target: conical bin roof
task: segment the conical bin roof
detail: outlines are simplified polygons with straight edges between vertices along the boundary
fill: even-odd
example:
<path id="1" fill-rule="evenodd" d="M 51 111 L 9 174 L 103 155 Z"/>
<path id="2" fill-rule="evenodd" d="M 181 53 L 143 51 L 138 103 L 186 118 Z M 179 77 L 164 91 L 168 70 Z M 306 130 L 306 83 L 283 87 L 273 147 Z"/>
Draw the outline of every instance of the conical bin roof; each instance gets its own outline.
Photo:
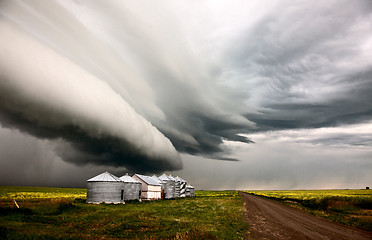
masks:
<path id="1" fill-rule="evenodd" d="M 167 181 L 172 180 L 165 174 L 162 175 L 158 177 L 158 178 L 163 181 Z"/>
<path id="2" fill-rule="evenodd" d="M 94 177 L 87 180 L 87 182 L 121 182 L 120 178 L 119 178 L 112 174 L 106 171 L 106 172 L 100 174 Z"/>
<path id="3" fill-rule="evenodd" d="M 168 178 L 173 181 L 175 181 L 177 180 L 173 177 L 169 175 Z"/>
<path id="4" fill-rule="evenodd" d="M 154 180 L 160 184 L 163 184 L 164 183 L 163 180 L 162 180 L 155 175 L 152 176 L 152 177 Z"/>
<path id="5" fill-rule="evenodd" d="M 187 182 L 185 180 L 178 176 L 174 179 L 177 181 L 182 182 Z"/>
<path id="6" fill-rule="evenodd" d="M 139 181 L 132 177 L 127 174 L 125 175 L 121 177 L 120 176 L 120 180 L 126 183 L 140 183 Z"/>

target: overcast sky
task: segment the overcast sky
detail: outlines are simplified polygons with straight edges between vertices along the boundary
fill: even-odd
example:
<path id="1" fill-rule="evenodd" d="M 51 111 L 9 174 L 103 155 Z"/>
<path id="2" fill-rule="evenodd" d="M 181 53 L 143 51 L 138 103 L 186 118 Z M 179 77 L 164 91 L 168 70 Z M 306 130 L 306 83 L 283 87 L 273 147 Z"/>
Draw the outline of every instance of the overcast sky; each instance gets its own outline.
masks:
<path id="1" fill-rule="evenodd" d="M 107 170 L 119 176 L 129 173 L 159 174 L 164 172 L 183 177 L 198 189 L 305 189 L 328 188 L 363 188 L 372 185 L 372 4 L 371 0 L 341 1 L 126 1 L 119 0 L 95 1 L 80 0 L 34 1 L 2 0 L 0 6 L 0 185 L 74 186 L 85 187 L 87 179 Z"/>

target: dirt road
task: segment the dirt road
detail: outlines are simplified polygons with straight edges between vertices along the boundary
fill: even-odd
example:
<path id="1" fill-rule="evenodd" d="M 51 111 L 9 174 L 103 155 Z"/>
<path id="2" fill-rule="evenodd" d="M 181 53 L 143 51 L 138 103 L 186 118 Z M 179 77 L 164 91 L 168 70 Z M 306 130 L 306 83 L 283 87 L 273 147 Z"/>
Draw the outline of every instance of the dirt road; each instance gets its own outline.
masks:
<path id="1" fill-rule="evenodd" d="M 246 210 L 245 217 L 250 225 L 250 229 L 249 239 L 302 239 L 314 239 L 318 240 L 323 239 L 335 239 L 339 240 L 344 239 L 372 239 L 372 234 L 360 231 L 338 224 L 327 221 L 316 217 L 289 206 L 287 206 L 278 202 L 251 195 L 245 193 L 241 193 Z"/>

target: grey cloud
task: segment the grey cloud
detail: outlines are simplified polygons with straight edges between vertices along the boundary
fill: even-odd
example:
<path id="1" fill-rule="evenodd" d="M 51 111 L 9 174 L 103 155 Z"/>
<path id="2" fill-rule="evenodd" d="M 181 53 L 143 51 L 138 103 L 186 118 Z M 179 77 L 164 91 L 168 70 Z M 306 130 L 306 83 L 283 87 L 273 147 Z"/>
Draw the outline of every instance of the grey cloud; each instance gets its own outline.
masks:
<path id="1" fill-rule="evenodd" d="M 142 117 L 111 89 L 106 84 L 65 59 L 19 32 L 9 24 L 2 22 L 1 27 L 2 39 L 0 65 L 1 75 L 0 80 L 0 93 L 1 119 L 5 127 L 15 128 L 41 138 L 53 139 L 62 138 L 71 143 L 75 150 L 80 150 L 79 154 L 75 156 L 60 154 L 64 160 L 81 163 L 85 161 L 101 165 L 114 166 L 125 166 L 129 169 L 134 169 L 152 172 L 158 172 L 166 169 L 170 170 L 179 169 L 182 165 L 178 154 L 169 140 L 152 125 Z M 16 49 L 11 45 L 16 44 Z M 23 71 L 18 71 L 20 66 Z"/>
<path id="2" fill-rule="evenodd" d="M 189 176 L 190 183 L 196 185 L 198 189 L 215 189 L 219 190 L 232 189 L 253 190 L 266 189 L 270 190 L 277 189 L 326 189 L 349 188 L 359 189 L 369 185 L 371 170 L 371 164 L 369 159 L 371 152 L 366 150 L 360 151 L 350 151 L 350 149 L 341 149 L 336 148 L 330 153 L 328 147 L 320 146 L 316 146 L 316 150 L 312 149 L 305 150 L 298 144 L 277 142 L 271 146 L 262 143 L 246 148 L 237 149 L 232 156 L 245 160 L 240 162 L 225 164 L 208 159 L 203 159 L 198 157 L 184 156 L 185 168 L 175 173 L 182 175 Z"/>
<path id="3" fill-rule="evenodd" d="M 342 124 L 353 124 L 370 120 L 372 116 L 372 107 L 368 103 L 372 102 L 372 71 L 368 69 L 364 72 L 360 73 L 356 73 L 352 76 L 343 76 L 340 84 L 345 85 L 344 89 L 340 90 L 339 95 L 330 100 L 326 99 L 324 102 L 304 103 L 286 102 L 286 98 L 281 102 L 264 105 L 268 110 L 264 110 L 259 114 L 248 114 L 245 116 L 258 124 L 259 128 L 268 129 L 307 128 L 315 128 L 327 126 L 336 126 Z"/>
<path id="4" fill-rule="evenodd" d="M 69 143 L 60 143 L 60 146 L 55 149 L 55 153 L 64 160 L 79 165 L 94 164 L 103 166 L 124 167 L 131 171 L 138 171 L 154 173 L 159 173 L 165 170 L 171 170 L 178 169 L 180 165 L 174 164 L 165 158 L 154 159 L 150 158 L 140 151 L 129 142 L 124 139 L 118 137 L 114 137 L 104 133 L 97 137 L 93 137 L 83 129 L 73 124 L 61 126 L 53 125 L 53 122 L 48 123 L 48 126 L 39 125 L 38 122 L 30 120 L 25 116 L 16 112 L 3 110 L 8 106 L 1 104 L 3 108 L 0 112 L 0 119 L 2 126 L 11 129 L 17 129 L 21 131 L 32 135 L 41 139 L 47 139 L 54 140 L 63 139 Z M 8 100 L 0 97 L 0 101 L 4 103 Z M 40 117 L 48 118 L 48 114 Z"/>
<path id="5" fill-rule="evenodd" d="M 312 128 L 362 122 L 371 119 L 372 108 L 368 103 L 372 102 L 372 77 L 371 73 L 372 63 L 368 58 L 369 54 L 361 48 L 370 36 L 371 26 L 367 24 L 372 6 L 369 1 L 359 1 L 355 3 L 344 2 L 336 6 L 331 2 L 293 3 L 291 8 L 284 4 L 259 22 L 253 29 L 249 29 L 238 38 L 233 48 L 226 53 L 231 55 L 233 60 L 230 69 L 236 69 L 236 78 L 240 79 L 245 76 L 244 80 L 246 89 L 249 93 L 249 100 L 255 103 L 257 111 L 245 114 L 246 117 L 257 124 L 257 131 L 270 129 L 303 128 Z"/>
<path id="6" fill-rule="evenodd" d="M 2 185 L 11 186 L 17 185 L 28 186 L 70 187 L 86 187 L 86 180 L 106 170 L 120 176 L 130 171 L 122 167 L 117 168 L 106 166 L 99 166 L 91 164 L 84 165 L 84 170 L 79 166 L 61 160 L 55 153 L 54 149 L 61 146 L 62 141 L 56 142 L 44 139 L 39 139 L 28 134 L 24 134 L 16 130 L 12 130 L 4 128 L 0 128 L 0 153 L 1 157 L 0 166 L 1 170 L 0 181 Z"/>
<path id="7" fill-rule="evenodd" d="M 64 160 L 80 165 L 89 163 L 111 166 L 124 166 L 128 169 L 149 172 L 178 169 L 183 165 L 165 137 L 150 126 L 144 136 L 140 135 L 144 126 L 128 127 L 136 121 L 143 121 L 136 113 L 142 114 L 148 121 L 144 125 L 152 124 L 159 129 L 170 139 L 177 150 L 194 154 L 209 154 L 215 158 L 228 160 L 220 146 L 223 138 L 249 142 L 246 138 L 235 135 L 251 124 L 234 110 L 227 113 L 220 110 L 211 96 L 203 91 L 204 83 L 211 87 L 211 94 L 216 94 L 214 82 L 202 73 L 206 69 L 196 72 L 197 61 L 185 50 L 168 46 L 160 34 L 147 26 L 146 22 L 153 22 L 136 9 L 135 5 L 130 8 L 125 8 L 118 2 L 102 6 L 98 3 L 49 2 L 45 4 L 41 2 L 4 1 L 0 12 L 4 36 L 11 36 L 4 40 L 3 57 L 8 52 L 15 57 L 13 63 L 4 57 L 1 61 L 3 72 L 1 89 L 2 93 L 1 115 L 3 127 L 15 128 L 40 138 L 65 140 L 69 143 L 56 149 L 56 153 Z M 80 103 L 82 99 L 76 98 L 76 108 L 86 107 L 80 114 L 72 113 L 70 104 L 64 105 L 75 98 L 65 91 L 65 98 L 55 99 L 49 92 L 54 82 L 63 81 L 61 75 L 77 82 L 83 92 L 90 91 L 91 85 L 83 86 L 77 78 L 89 78 L 93 87 L 96 78 L 111 86 L 110 91 L 102 92 L 100 97 L 112 99 L 112 95 L 119 94 L 123 99 L 116 99 L 111 111 L 127 102 L 137 111 L 126 112 L 130 117 L 122 119 L 121 125 L 128 131 L 121 134 L 112 132 L 112 128 L 121 128 L 116 120 L 99 124 L 102 115 L 95 120 L 93 114 L 99 114 L 95 99 L 86 98 Z M 33 96 L 32 89 L 26 86 L 26 82 L 37 82 L 36 78 L 43 78 L 46 84 L 40 89 L 40 96 Z M 159 28 L 164 30 L 170 22 L 155 22 Z M 122 33 L 112 32 L 112 25 L 126 29 Z M 178 41 L 184 47 L 182 37 L 176 34 L 173 40 Z M 23 74 L 17 73 L 17 60 L 22 68 Z M 101 21 L 103 28 L 95 24 L 96 19 Z M 6 41 L 15 36 L 15 42 Z M 31 56 L 29 60 L 20 54 L 26 55 Z M 137 134 L 136 138 L 143 138 L 135 140 L 132 134 Z M 6 49 L 5 44 L 14 44 Z M 42 65 L 44 61 L 49 61 L 49 64 Z M 85 71 L 86 75 L 75 72 Z M 177 32 L 176 27 L 169 30 Z M 51 65 L 58 65 L 57 70 Z"/>
<path id="8" fill-rule="evenodd" d="M 223 145 L 226 140 L 250 144 L 256 140 L 248 137 L 248 133 L 282 129 L 315 128 L 362 122 L 371 120 L 372 65 L 368 42 L 371 37 L 370 15 L 372 4 L 368 1 L 331 1 L 325 2 L 281 1 L 273 7 L 258 4 L 258 14 L 244 1 L 232 5 L 223 3 L 212 8 L 198 8 L 172 3 L 125 2 L 112 0 L 107 2 L 91 1 L 2 1 L 0 7 L 0 24 L 10 27 L 26 38 L 17 41 L 4 40 L 9 47 L 4 47 L 2 56 L 18 54 L 19 66 L 5 57 L 0 59 L 0 88 L 1 92 L 0 123 L 7 128 L 17 129 L 41 139 L 47 139 L 56 143 L 55 153 L 66 162 L 87 166 L 91 164 L 126 168 L 132 171 L 157 172 L 182 168 L 182 163 L 176 151 L 230 162 L 243 159 L 230 156 L 232 152 Z M 61 75 L 70 79 L 71 89 L 53 86 L 64 81 Z M 89 94 L 89 89 L 96 89 L 95 94 Z M 362 139 L 355 144 L 364 144 Z"/>

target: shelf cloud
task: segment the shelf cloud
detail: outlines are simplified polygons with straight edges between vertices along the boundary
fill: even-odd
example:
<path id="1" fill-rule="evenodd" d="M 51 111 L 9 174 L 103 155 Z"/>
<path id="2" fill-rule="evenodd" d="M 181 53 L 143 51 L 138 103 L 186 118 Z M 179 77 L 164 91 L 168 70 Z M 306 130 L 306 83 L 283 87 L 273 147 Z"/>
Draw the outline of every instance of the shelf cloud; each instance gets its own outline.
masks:
<path id="1" fill-rule="evenodd" d="M 38 137 L 50 139 L 61 138 L 67 141 L 72 146 L 74 151 L 69 150 L 59 151 L 60 156 L 65 160 L 81 164 L 86 162 L 112 166 L 125 166 L 130 169 L 159 171 L 165 169 L 173 170 L 181 168 L 182 164 L 177 152 L 170 141 L 149 122 L 141 116 L 122 98 L 104 82 L 98 79 L 59 55 L 18 32 L 8 24 L 0 23 L 0 32 L 2 36 L 0 51 L 1 53 L 0 62 L 1 79 L 0 84 L 1 120 L 5 127 L 15 128 Z M 78 150 L 76 154 L 70 153 Z"/>
<path id="2" fill-rule="evenodd" d="M 348 126 L 354 124 L 369 123 L 372 118 L 372 34 L 371 15 L 372 5 L 370 1 L 268 1 L 236 1 L 225 3 L 212 1 L 182 2 L 160 1 L 153 3 L 141 1 L 131 2 L 115 0 L 105 1 L 40 1 L 5 0 L 0 2 L 0 123 L 3 129 L 15 129 L 23 134 L 52 143 L 54 154 L 66 162 L 79 166 L 91 165 L 126 168 L 130 171 L 157 172 L 179 170 L 184 166 L 180 154 L 198 156 L 190 159 L 210 159 L 219 164 L 237 164 L 245 159 L 240 155 L 234 154 L 232 146 L 226 146 L 225 142 L 238 142 L 254 148 L 258 144 L 254 137 L 269 131 L 298 130 Z M 354 138 L 359 132 L 316 138 L 323 142 L 370 146 L 370 138 Z M 4 142 L 8 132 L 0 136 Z"/>

